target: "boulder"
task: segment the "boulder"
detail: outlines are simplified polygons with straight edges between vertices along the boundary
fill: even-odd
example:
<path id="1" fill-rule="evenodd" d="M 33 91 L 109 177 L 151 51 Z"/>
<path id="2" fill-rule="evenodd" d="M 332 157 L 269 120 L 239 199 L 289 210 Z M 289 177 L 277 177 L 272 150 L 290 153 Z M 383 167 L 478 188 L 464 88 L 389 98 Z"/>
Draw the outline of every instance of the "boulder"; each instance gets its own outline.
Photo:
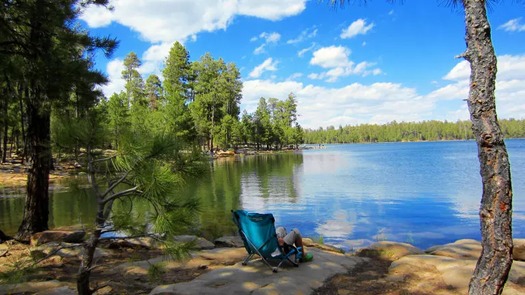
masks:
<path id="1" fill-rule="evenodd" d="M 525 239 L 514 239 L 513 242 L 514 246 L 513 251 L 513 258 L 514 260 L 525 261 Z"/>
<path id="2" fill-rule="evenodd" d="M 432 255 L 442 256 L 454 258 L 459 259 L 473 259 L 477 260 L 481 253 L 481 246 L 480 242 L 475 240 L 469 239 L 461 239 L 453 243 L 437 246 L 432 247 L 426 250 L 425 252 Z"/>
<path id="3" fill-rule="evenodd" d="M 427 294 L 434 294 L 434 286 L 441 286 L 440 289 L 447 289 L 453 291 L 449 294 L 467 294 L 470 280 L 476 264 L 476 260 L 467 258 L 453 258 L 444 256 L 428 255 L 409 255 L 401 258 L 390 265 L 388 276 L 390 280 L 404 281 L 407 286 L 410 286 L 408 293 Z M 522 286 L 525 281 L 525 262 L 515 261 L 512 266 L 508 279 L 502 294 L 505 295 L 511 295 L 524 294 L 525 288 Z"/>
<path id="4" fill-rule="evenodd" d="M 236 248 L 245 246 L 244 245 L 244 244 L 241 237 L 239 236 L 224 236 L 214 240 L 215 247 L 232 247 Z"/>
<path id="5" fill-rule="evenodd" d="M 60 295 L 76 294 L 76 290 L 70 286 L 66 283 L 60 282 L 56 280 L 50 280 L 52 281 L 36 282 L 27 282 L 15 284 L 0 285 L 0 294 L 44 294 L 49 295 L 62 294 Z"/>
<path id="6" fill-rule="evenodd" d="M 312 239 L 308 238 L 303 238 L 303 245 L 306 247 L 315 247 L 326 251 L 342 253 L 345 251 L 341 249 L 331 245 L 326 244 L 322 244 L 314 242 Z"/>
<path id="7" fill-rule="evenodd" d="M 108 248 L 113 249 L 127 248 L 136 249 L 157 249 L 159 246 L 157 240 L 151 237 L 142 237 L 138 238 L 131 238 L 112 240 L 106 244 Z"/>
<path id="8" fill-rule="evenodd" d="M 194 249 L 198 250 L 202 250 L 211 249 L 215 248 L 215 245 L 209 241 L 201 237 L 199 237 L 192 235 L 179 235 L 181 236 L 176 236 L 174 237 L 174 241 L 182 243 L 190 243 L 190 242 L 194 243 Z"/>
<path id="9" fill-rule="evenodd" d="M 74 257 L 80 257 L 82 249 L 82 245 L 78 244 L 72 244 L 64 243 L 52 242 L 33 248 L 31 251 L 31 256 L 35 258 L 43 258 L 47 256 L 53 255 L 57 255 L 63 258 Z M 105 257 L 110 255 L 110 250 L 105 249 L 97 248 L 95 252 L 94 258 L 97 259 L 101 257 Z"/>
<path id="10" fill-rule="evenodd" d="M 53 242 L 79 243 L 83 242 L 83 239 L 85 235 L 85 231 L 68 231 L 52 230 L 41 232 L 35 234 L 31 236 L 30 243 L 33 246 L 37 246 L 48 243 Z"/>
<path id="11" fill-rule="evenodd" d="M 420 249 L 412 245 L 405 243 L 384 241 L 380 242 L 376 242 L 369 246 L 369 248 L 359 250 L 355 253 L 359 256 L 376 256 L 387 260 L 394 261 L 399 259 L 404 256 L 411 255 L 423 254 L 424 252 Z"/>

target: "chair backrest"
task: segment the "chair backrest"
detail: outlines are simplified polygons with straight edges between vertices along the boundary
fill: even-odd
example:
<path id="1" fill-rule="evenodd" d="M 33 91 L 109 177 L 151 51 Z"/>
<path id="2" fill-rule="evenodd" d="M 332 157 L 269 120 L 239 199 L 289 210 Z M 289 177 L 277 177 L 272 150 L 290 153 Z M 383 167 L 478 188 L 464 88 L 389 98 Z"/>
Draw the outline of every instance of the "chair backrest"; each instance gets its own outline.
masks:
<path id="1" fill-rule="evenodd" d="M 276 237 L 275 224 L 274 225 L 275 220 L 272 214 L 249 213 L 249 212 L 242 210 L 232 211 L 234 221 L 238 228 L 246 249 L 250 254 L 257 253 L 265 257 L 270 257 L 273 252 L 278 248 L 278 241 Z"/>

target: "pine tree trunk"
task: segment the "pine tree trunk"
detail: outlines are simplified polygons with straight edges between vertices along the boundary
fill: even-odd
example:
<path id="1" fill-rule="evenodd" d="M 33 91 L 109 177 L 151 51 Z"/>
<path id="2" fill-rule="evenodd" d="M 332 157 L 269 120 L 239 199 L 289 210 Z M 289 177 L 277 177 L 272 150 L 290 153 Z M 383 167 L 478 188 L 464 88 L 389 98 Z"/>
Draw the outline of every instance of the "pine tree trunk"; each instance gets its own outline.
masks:
<path id="1" fill-rule="evenodd" d="M 49 201 L 49 194 L 48 190 L 51 161 L 50 132 L 50 115 L 49 111 L 45 111 L 44 108 L 36 103 L 38 106 L 32 105 L 28 105 L 28 117 L 29 121 L 28 128 L 28 138 L 31 148 L 30 152 L 32 164 L 29 170 L 27 184 L 27 196 L 25 204 L 23 219 L 15 238 L 20 241 L 29 241 L 30 237 L 33 233 L 40 232 L 48 229 Z"/>
<path id="2" fill-rule="evenodd" d="M 480 217 L 482 241 L 482 251 L 469 286 L 469 294 L 501 294 L 512 264 L 512 192 L 509 160 L 502 133 L 498 123 L 495 102 L 495 89 L 497 66 L 497 62 L 493 46 L 491 41 L 490 26 L 487 18 L 485 0 L 463 0 L 465 11 L 466 33 L 467 50 L 464 56 L 471 66 L 470 87 L 468 102 L 473 132 L 477 142 L 483 189 L 480 211 Z"/>
<path id="3" fill-rule="evenodd" d="M 97 228 L 89 240 L 84 246 L 81 263 L 77 279 L 77 291 L 79 295 L 90 295 L 94 292 L 90 287 L 90 277 L 93 264 L 94 254 L 100 239 L 101 234 L 101 230 Z"/>
<path id="4" fill-rule="evenodd" d="M 79 268 L 77 280 L 77 292 L 81 295 L 89 295 L 93 293 L 93 291 L 90 287 L 90 278 L 95 252 L 98 245 L 107 216 L 105 214 L 106 205 L 104 203 L 96 179 L 96 172 L 94 166 L 94 160 L 92 157 L 92 149 L 88 144 L 86 153 L 88 158 L 87 163 L 88 181 L 97 197 L 97 201 L 98 205 L 97 209 L 96 228 L 94 232 L 91 236 L 88 242 L 84 244 L 84 248 L 82 253 L 81 264 Z"/>

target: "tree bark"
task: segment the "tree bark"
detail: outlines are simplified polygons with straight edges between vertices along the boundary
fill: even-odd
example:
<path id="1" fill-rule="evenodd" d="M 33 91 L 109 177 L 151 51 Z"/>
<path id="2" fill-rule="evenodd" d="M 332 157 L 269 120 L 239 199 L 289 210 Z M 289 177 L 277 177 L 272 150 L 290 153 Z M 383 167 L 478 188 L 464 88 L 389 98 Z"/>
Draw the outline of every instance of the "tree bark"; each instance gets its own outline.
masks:
<path id="1" fill-rule="evenodd" d="M 101 228 L 97 227 L 90 239 L 85 243 L 82 255 L 81 265 L 80 266 L 77 279 L 77 291 L 79 295 L 90 295 L 94 292 L 90 287 L 90 278 L 93 262 L 95 251 L 100 240 L 101 232 Z"/>
<path id="2" fill-rule="evenodd" d="M 490 26 L 487 17 L 485 0 L 463 0 L 465 14 L 467 51 L 464 56 L 471 66 L 470 87 L 468 102 L 473 132 L 477 142 L 483 189 L 480 211 L 480 220 L 482 240 L 482 251 L 469 286 L 469 294 L 501 294 L 512 264 L 512 193 L 510 167 L 508 156 L 502 133 L 497 118 L 495 100 L 495 90 L 497 66 L 497 62 L 491 39 Z"/>
<path id="3" fill-rule="evenodd" d="M 91 186 L 92 187 L 97 198 L 97 207 L 96 228 L 93 234 L 90 238 L 88 242 L 84 244 L 84 248 L 82 253 L 81 264 L 79 268 L 77 280 L 77 291 L 79 295 L 90 295 L 94 292 L 90 287 L 90 278 L 95 252 L 101 237 L 102 231 L 106 222 L 106 217 L 104 213 L 107 205 L 103 201 L 104 198 L 100 191 L 99 187 L 97 183 L 94 165 L 94 160 L 92 156 L 92 149 L 88 144 L 87 151 L 87 155 L 88 159 L 87 163 L 88 181 Z"/>
<path id="4" fill-rule="evenodd" d="M 49 176 L 52 160 L 50 141 L 50 113 L 36 101 L 27 105 L 28 117 L 28 138 L 31 148 L 30 152 L 32 164 L 29 170 L 27 184 L 27 196 L 24 209 L 24 213 L 22 222 L 15 237 L 18 241 L 29 241 L 31 235 L 48 229 L 49 203 L 49 194 L 48 190 L 49 182 Z M 39 97 L 38 92 L 34 97 Z"/>

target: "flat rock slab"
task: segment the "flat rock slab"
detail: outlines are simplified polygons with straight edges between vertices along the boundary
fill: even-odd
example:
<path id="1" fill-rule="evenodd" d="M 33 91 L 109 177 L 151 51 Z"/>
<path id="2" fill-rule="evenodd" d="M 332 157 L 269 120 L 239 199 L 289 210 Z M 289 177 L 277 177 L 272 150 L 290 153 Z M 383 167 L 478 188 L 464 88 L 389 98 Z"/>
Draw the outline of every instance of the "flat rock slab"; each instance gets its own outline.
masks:
<path id="1" fill-rule="evenodd" d="M 471 259 L 476 260 L 480 257 L 482 247 L 480 242 L 475 240 L 469 239 L 461 239 L 453 243 L 437 246 L 432 247 L 426 250 L 426 252 L 433 255 L 444 256 L 457 259 Z"/>
<path id="2" fill-rule="evenodd" d="M 423 254 L 424 252 L 420 249 L 409 244 L 405 243 L 385 241 L 374 243 L 367 248 L 364 248 L 357 251 L 357 256 L 369 256 L 367 257 L 375 256 L 386 260 L 393 261 L 397 260 L 404 256 L 411 255 Z"/>
<path id="3" fill-rule="evenodd" d="M 151 294 L 222 294 L 310 294 L 315 289 L 319 288 L 327 278 L 339 273 L 345 273 L 359 263 L 367 261 L 368 258 L 349 256 L 340 253 L 328 252 L 314 248 L 308 248 L 308 251 L 314 255 L 313 261 L 301 264 L 297 268 L 285 263 L 278 273 L 273 273 L 269 267 L 258 259 L 250 261 L 247 266 L 242 266 L 240 262 L 233 265 L 208 272 L 189 282 L 159 286 L 152 290 Z"/>
<path id="4" fill-rule="evenodd" d="M 410 291 L 430 294 L 435 293 L 431 290 L 440 290 L 440 294 L 467 294 L 470 280 L 476 264 L 476 260 L 470 259 L 460 259 L 442 256 L 430 255 L 410 255 L 393 262 L 390 267 L 388 277 L 393 280 L 411 282 L 406 285 L 414 287 Z M 525 262 L 518 261 L 514 261 L 509 277 L 503 291 L 503 295 L 512 295 L 525 294 L 525 287 L 523 283 L 525 280 Z"/>

